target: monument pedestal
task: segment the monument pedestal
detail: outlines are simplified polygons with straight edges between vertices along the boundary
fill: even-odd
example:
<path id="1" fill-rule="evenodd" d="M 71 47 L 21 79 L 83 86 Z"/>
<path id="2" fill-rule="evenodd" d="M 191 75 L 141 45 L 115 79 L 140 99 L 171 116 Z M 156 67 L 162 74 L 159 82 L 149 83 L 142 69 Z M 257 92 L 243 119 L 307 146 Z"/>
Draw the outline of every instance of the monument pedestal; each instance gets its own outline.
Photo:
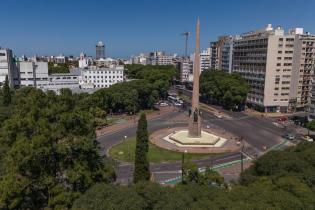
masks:
<path id="1" fill-rule="evenodd" d="M 189 126 L 189 132 L 188 136 L 191 138 L 200 138 L 201 136 L 201 130 L 200 123 L 198 122 L 191 122 Z"/>

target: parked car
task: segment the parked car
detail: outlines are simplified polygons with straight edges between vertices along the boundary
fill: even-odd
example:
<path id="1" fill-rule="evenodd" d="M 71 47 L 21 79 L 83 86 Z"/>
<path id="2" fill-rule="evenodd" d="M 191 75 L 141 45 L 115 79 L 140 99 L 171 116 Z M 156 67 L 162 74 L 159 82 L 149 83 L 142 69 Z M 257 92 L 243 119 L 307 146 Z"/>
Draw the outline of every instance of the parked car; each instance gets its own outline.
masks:
<path id="1" fill-rule="evenodd" d="M 168 106 L 168 104 L 164 102 L 161 102 L 160 105 L 162 107 Z"/>
<path id="2" fill-rule="evenodd" d="M 282 137 L 283 137 L 289 140 L 294 140 L 295 136 L 291 133 L 284 133 Z"/>

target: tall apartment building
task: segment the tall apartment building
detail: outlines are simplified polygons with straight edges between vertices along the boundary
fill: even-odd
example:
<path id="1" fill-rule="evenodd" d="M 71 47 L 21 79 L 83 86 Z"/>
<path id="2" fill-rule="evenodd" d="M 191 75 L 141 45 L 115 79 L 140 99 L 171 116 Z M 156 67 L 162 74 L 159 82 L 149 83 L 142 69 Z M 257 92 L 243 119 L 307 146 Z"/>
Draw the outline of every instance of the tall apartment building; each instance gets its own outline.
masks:
<path id="1" fill-rule="evenodd" d="M 180 81 L 183 82 L 192 82 L 193 68 L 193 62 L 188 59 L 187 59 L 183 61 L 182 60 L 179 64 L 180 74 Z"/>
<path id="2" fill-rule="evenodd" d="M 39 62 L 25 61 L 21 61 L 23 62 L 19 62 L 20 80 L 20 87 L 29 86 L 40 88 L 42 88 L 48 84 L 48 66 L 47 62 Z"/>
<path id="3" fill-rule="evenodd" d="M 1 49 L 0 47 L 0 87 L 2 87 L 5 81 L 6 77 L 8 77 L 9 84 L 11 88 L 16 87 L 19 85 L 19 74 L 14 57 L 13 56 L 12 50 L 8 49 Z"/>
<path id="4" fill-rule="evenodd" d="M 206 48 L 208 49 L 203 51 L 200 54 L 200 72 L 202 72 L 202 71 L 210 68 L 210 62 L 211 54 L 211 50 L 210 48 Z"/>
<path id="5" fill-rule="evenodd" d="M 105 59 L 105 46 L 102 41 L 100 41 L 96 44 L 95 48 L 96 46 L 96 59 L 100 59 L 101 58 Z"/>
<path id="6" fill-rule="evenodd" d="M 234 37 L 227 37 L 224 41 L 222 48 L 222 51 L 221 58 L 219 59 L 223 60 L 219 63 L 221 63 L 221 67 L 220 65 L 219 68 L 227 73 L 231 73 L 232 72 L 233 56 L 233 49 Z"/>
<path id="7" fill-rule="evenodd" d="M 218 41 L 212 42 L 210 42 L 210 55 L 211 53 L 210 60 L 210 68 L 215 69 L 222 69 L 222 53 L 224 45 L 227 40 L 229 40 L 229 37 L 227 36 L 220 36 L 218 39 Z"/>
<path id="8" fill-rule="evenodd" d="M 248 95 L 247 102 L 257 109 L 266 112 L 274 112 L 278 111 L 285 112 L 289 111 L 308 110 L 310 105 L 311 93 L 311 77 L 314 71 L 314 36 L 307 34 L 303 34 L 303 29 L 299 28 L 292 30 L 286 35 L 281 27 L 274 28 L 269 24 L 266 28 L 259 30 L 243 34 L 234 41 L 233 54 L 233 71 L 241 74 L 247 81 L 251 89 Z"/>

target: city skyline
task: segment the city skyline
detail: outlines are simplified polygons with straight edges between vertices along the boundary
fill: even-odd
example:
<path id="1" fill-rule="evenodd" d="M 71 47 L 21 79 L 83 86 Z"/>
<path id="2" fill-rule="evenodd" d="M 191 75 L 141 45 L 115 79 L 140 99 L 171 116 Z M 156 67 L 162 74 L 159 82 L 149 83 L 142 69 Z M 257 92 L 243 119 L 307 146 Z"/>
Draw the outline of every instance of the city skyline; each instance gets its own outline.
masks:
<path id="1" fill-rule="evenodd" d="M 264 27 L 269 23 L 283 26 L 286 32 L 289 28 L 300 27 L 314 34 L 315 28 L 311 21 L 315 16 L 311 11 L 315 3 L 311 2 L 303 5 L 303 1 L 296 5 L 290 4 L 284 1 L 271 2 L 273 1 L 256 2 L 254 6 L 250 1 L 246 0 L 231 3 L 227 5 L 218 1 L 208 3 L 204 1 L 190 2 L 183 4 L 179 1 L 168 2 L 164 1 L 154 2 L 154 7 L 150 1 L 138 1 L 131 3 L 118 4 L 112 1 L 107 2 L 95 1 L 89 2 L 90 6 L 82 1 L 69 2 L 55 1 L 53 3 L 37 1 L 29 2 L 15 0 L 2 3 L 2 12 L 4 17 L 8 17 L 1 28 L 11 30 L 3 30 L 0 42 L 1 47 L 12 49 L 17 56 L 24 54 L 31 56 L 35 54 L 44 55 L 56 55 L 61 54 L 78 56 L 82 50 L 88 55 L 95 56 L 95 44 L 99 41 L 103 41 L 106 46 L 106 56 L 111 57 L 119 57 L 126 58 L 139 53 L 159 50 L 171 53 L 184 54 L 184 37 L 180 33 L 194 31 L 194 23 L 199 15 L 202 28 L 201 35 L 201 49 L 209 48 L 209 42 L 221 35 L 237 34 Z M 188 52 L 193 53 L 194 33 L 189 38 Z M 300 15 L 291 15 L 296 11 Z M 278 12 L 284 10 L 288 12 Z"/>

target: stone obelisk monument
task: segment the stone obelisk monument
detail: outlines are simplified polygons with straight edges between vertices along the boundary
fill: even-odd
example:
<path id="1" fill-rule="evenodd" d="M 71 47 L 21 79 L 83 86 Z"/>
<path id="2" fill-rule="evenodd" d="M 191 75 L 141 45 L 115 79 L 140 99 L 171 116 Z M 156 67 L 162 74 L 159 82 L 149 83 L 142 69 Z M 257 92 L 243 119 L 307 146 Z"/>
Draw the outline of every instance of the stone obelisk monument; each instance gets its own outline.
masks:
<path id="1" fill-rule="evenodd" d="M 196 32 L 196 44 L 194 61 L 193 70 L 193 86 L 192 101 L 192 105 L 190 113 L 188 133 L 189 137 L 196 138 L 201 137 L 201 120 L 199 106 L 199 87 L 200 67 L 200 26 L 199 17 L 197 21 Z"/>

